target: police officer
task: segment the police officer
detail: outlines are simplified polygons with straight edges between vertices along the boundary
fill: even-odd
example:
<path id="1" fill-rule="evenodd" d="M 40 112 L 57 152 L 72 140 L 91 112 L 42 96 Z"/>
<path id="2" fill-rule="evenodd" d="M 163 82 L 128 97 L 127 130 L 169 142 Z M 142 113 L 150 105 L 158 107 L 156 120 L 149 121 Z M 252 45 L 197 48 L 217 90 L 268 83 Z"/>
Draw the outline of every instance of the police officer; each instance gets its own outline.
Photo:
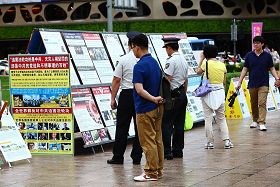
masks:
<path id="1" fill-rule="evenodd" d="M 184 138 L 184 126 L 186 110 L 187 102 L 187 96 L 186 96 L 188 81 L 188 66 L 186 61 L 183 55 L 179 54 L 178 50 L 179 46 L 178 41 L 181 39 L 175 38 L 163 38 L 164 44 L 163 48 L 165 48 L 167 53 L 169 57 L 167 60 L 164 71 L 168 78 L 170 82 L 171 86 L 171 96 L 174 102 L 174 106 L 169 110 L 165 109 L 163 117 L 162 126 L 162 130 L 164 149 L 164 155 L 165 159 L 170 160 L 174 158 L 183 158 Z"/>
<path id="2" fill-rule="evenodd" d="M 111 109 L 117 109 L 117 122 L 116 127 L 115 142 L 113 148 L 113 155 L 112 159 L 106 161 L 109 164 L 123 164 L 124 157 L 123 157 L 126 147 L 129 128 L 132 117 L 134 121 L 135 137 L 132 150 L 131 155 L 130 155 L 133 160 L 133 164 L 139 165 L 142 157 L 142 149 L 139 142 L 136 124 L 136 115 L 134 106 L 133 93 L 133 85 L 132 81 L 133 75 L 133 66 L 137 63 L 138 59 L 134 55 L 131 49 L 131 42 L 132 38 L 141 33 L 140 32 L 132 31 L 127 33 L 128 41 L 129 52 L 125 55 L 120 58 L 116 66 L 112 83 L 111 104 Z M 121 90 L 119 98 L 118 106 L 115 99 L 120 86 Z"/>

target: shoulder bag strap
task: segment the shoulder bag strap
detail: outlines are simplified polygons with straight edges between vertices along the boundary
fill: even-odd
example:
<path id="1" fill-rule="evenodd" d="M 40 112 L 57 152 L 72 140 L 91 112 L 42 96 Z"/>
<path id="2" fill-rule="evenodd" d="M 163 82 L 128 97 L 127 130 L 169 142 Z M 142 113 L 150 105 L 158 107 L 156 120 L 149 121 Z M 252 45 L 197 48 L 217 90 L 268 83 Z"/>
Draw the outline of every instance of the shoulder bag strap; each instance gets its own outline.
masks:
<path id="1" fill-rule="evenodd" d="M 206 79 L 208 79 L 209 81 L 208 70 L 208 59 L 206 62 Z"/>

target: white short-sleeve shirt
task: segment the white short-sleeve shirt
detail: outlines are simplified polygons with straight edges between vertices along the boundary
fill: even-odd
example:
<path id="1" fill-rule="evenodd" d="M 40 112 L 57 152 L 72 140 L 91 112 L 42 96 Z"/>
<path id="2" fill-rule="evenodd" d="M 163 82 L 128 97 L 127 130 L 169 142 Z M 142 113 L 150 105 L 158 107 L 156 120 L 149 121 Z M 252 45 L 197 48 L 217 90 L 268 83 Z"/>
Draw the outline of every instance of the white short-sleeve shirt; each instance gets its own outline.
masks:
<path id="1" fill-rule="evenodd" d="M 188 65 L 183 55 L 182 56 L 179 52 L 175 52 L 169 57 L 171 58 L 168 58 L 166 63 L 164 72 L 169 75 L 173 77 L 173 78 L 170 83 L 171 83 L 171 89 L 174 90 L 175 88 L 179 88 L 180 86 L 184 84 L 185 81 L 188 77 Z"/>
<path id="2" fill-rule="evenodd" d="M 133 89 L 133 85 L 132 81 L 133 75 L 133 70 L 134 66 L 138 61 L 138 60 L 134 55 L 132 51 L 130 51 L 130 52 L 123 56 L 121 56 L 117 63 L 115 68 L 114 75 L 116 77 L 121 78 L 121 89 Z"/>

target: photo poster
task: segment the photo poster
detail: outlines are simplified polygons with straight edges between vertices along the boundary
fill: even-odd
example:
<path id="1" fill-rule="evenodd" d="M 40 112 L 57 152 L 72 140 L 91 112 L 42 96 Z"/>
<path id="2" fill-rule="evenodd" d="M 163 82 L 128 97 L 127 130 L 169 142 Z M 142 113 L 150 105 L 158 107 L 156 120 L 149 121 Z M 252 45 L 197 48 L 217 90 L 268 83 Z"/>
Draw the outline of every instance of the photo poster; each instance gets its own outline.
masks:
<path id="1" fill-rule="evenodd" d="M 239 88 L 239 92 L 237 98 L 238 96 L 238 103 L 239 103 L 242 114 L 242 117 L 245 118 L 249 117 L 251 116 L 248 105 L 247 104 L 247 103 L 244 90 L 242 89 L 244 88 L 240 89 Z M 232 78 L 233 83 L 234 87 L 235 88 L 236 88 L 238 84 L 239 78 Z"/>
<path id="2" fill-rule="evenodd" d="M 179 50 L 184 56 L 188 64 L 188 74 L 191 75 L 196 75 L 196 69 L 198 66 L 198 64 L 193 52 L 190 44 L 188 40 L 187 39 L 187 35 L 184 33 L 183 33 L 179 35 L 181 39 L 179 42 Z"/>
<path id="3" fill-rule="evenodd" d="M 0 131 L 0 151 L 1 151 L 4 158 L 5 158 L 6 162 L 13 162 L 25 159 L 33 158 L 30 152 L 19 131 L 15 128 L 1 128 Z"/>
<path id="4" fill-rule="evenodd" d="M 82 135 L 85 145 L 90 145 L 95 143 L 93 138 L 91 134 L 91 131 L 104 128 L 104 125 L 101 119 L 101 115 L 98 110 L 95 102 L 91 93 L 90 88 L 72 88 L 72 92 L 73 112 Z"/>
<path id="5" fill-rule="evenodd" d="M 119 34 L 120 41 L 122 45 L 124 50 L 125 50 L 125 54 L 127 54 L 129 51 L 128 43 L 128 39 L 126 35 L 127 34 Z"/>
<path id="6" fill-rule="evenodd" d="M 76 67 L 82 82 L 82 84 L 101 84 L 98 74 L 94 65 L 90 57 L 89 52 L 86 46 L 82 33 L 74 32 L 63 32 L 62 34 L 65 40 L 73 60 L 74 64 L 74 68 Z"/>
<path id="7" fill-rule="evenodd" d="M 273 95 L 274 101 L 278 111 L 279 109 L 280 111 L 280 95 L 279 90 L 278 88 L 274 86 L 275 82 L 275 81 L 274 77 L 270 76 L 269 81 L 269 83 L 272 95 Z"/>
<path id="8" fill-rule="evenodd" d="M 39 31 L 43 41 L 44 45 L 46 49 L 46 54 L 68 54 L 66 47 L 63 40 L 60 32 L 48 31 Z M 72 64 L 71 62 L 70 64 L 70 77 L 71 85 L 80 85 L 80 81 L 79 80 Z"/>
<path id="9" fill-rule="evenodd" d="M 92 88 L 93 93 L 98 106 L 101 113 L 101 115 L 105 124 L 105 125 L 107 128 L 111 126 L 116 126 L 116 110 L 112 110 L 111 107 L 111 94 L 110 87 L 108 86 L 104 86 L 100 87 L 96 87 Z M 107 131 L 108 133 L 108 129 L 106 129 Z M 114 136 L 113 134 L 112 136 Z"/>
<path id="10" fill-rule="evenodd" d="M 83 37 L 85 41 L 87 49 L 88 49 L 90 57 L 95 67 L 100 79 L 101 83 L 111 83 L 112 81 L 113 73 L 113 69 L 110 61 L 106 52 L 105 47 L 102 42 L 100 34 L 90 33 L 83 33 Z"/>
<path id="11" fill-rule="evenodd" d="M 194 91 L 199 85 L 201 80 L 201 76 L 190 76 L 188 79 L 188 85 L 187 96 L 188 100 L 187 109 L 190 113 L 192 117 L 193 121 L 193 122 L 197 122 L 203 120 L 204 118 L 204 114 L 201 99 L 200 97 L 195 97 L 194 95 Z"/>
<path id="12" fill-rule="evenodd" d="M 124 55 L 123 47 L 122 47 L 121 43 L 117 34 L 102 34 L 102 37 L 109 53 L 111 59 L 114 66 L 115 68 L 116 66 L 116 64 L 120 57 Z"/>
<path id="13" fill-rule="evenodd" d="M 69 55 L 29 55 L 9 55 L 10 73 L 10 82 L 11 104 L 13 115 L 17 126 L 31 153 L 44 154 L 73 154 L 73 122 L 72 107 L 70 87 L 70 76 L 69 69 L 70 59 Z"/>

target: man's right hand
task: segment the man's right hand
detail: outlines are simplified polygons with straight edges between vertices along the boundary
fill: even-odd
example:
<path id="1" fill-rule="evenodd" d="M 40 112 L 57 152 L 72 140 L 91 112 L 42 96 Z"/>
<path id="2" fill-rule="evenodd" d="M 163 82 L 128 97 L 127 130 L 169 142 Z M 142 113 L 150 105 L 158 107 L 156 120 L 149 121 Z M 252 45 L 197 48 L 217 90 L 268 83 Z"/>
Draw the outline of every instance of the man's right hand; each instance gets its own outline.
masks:
<path id="1" fill-rule="evenodd" d="M 239 81 L 238 84 L 236 88 L 236 90 L 239 90 L 241 87 L 241 83 Z"/>
<path id="2" fill-rule="evenodd" d="M 111 101 L 111 109 L 113 110 L 117 108 L 117 104 L 115 99 L 114 99 L 112 100 Z"/>

